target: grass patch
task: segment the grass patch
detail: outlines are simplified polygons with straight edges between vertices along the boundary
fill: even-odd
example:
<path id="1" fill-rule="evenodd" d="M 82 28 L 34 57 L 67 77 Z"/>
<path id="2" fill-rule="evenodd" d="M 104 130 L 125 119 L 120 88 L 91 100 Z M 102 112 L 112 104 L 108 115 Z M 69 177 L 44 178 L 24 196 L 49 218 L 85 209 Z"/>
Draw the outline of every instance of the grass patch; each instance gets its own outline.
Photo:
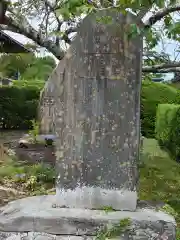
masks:
<path id="1" fill-rule="evenodd" d="M 177 215 L 176 219 L 178 226 L 177 233 L 177 237 L 176 239 L 180 240 L 180 164 L 171 159 L 167 152 L 163 151 L 158 145 L 157 141 L 154 139 L 145 139 L 143 149 L 141 156 L 140 176 L 139 197 L 144 200 L 161 200 L 167 203 L 176 211 Z"/>
<path id="2" fill-rule="evenodd" d="M 166 201 L 174 200 L 180 198 L 180 165 L 169 157 L 168 153 L 160 149 L 158 145 L 156 140 L 152 139 L 145 139 L 144 144 L 142 156 L 143 165 L 140 169 L 141 176 L 140 181 L 140 190 L 139 194 L 141 199 L 161 200 Z"/>
<path id="3" fill-rule="evenodd" d="M 43 194 L 45 194 L 48 189 L 53 188 L 55 181 L 55 170 L 52 166 L 45 164 L 40 163 L 32 165 L 28 165 L 18 161 L 14 157 L 12 158 L 7 158 L 0 166 L 0 180 L 1 184 L 5 185 L 10 184 L 16 188 L 20 188 L 24 191 L 28 191 L 30 195 Z"/>

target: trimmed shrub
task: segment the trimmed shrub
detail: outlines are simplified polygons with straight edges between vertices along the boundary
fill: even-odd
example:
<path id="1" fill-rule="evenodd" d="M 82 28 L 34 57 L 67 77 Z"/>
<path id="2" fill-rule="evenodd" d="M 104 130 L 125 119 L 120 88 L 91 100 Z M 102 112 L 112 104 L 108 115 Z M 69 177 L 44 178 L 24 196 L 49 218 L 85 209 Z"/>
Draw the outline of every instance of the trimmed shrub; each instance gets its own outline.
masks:
<path id="1" fill-rule="evenodd" d="M 180 160 L 180 105 L 170 104 L 159 104 L 157 111 L 156 123 L 156 127 L 155 131 L 156 133 L 156 137 L 158 141 L 160 146 L 165 147 L 171 153 L 174 158 L 178 161 Z"/>
<path id="2" fill-rule="evenodd" d="M 41 80 L 36 79 L 29 81 L 22 80 L 18 81 L 14 81 L 12 87 L 6 86 L 0 87 L 0 127 L 7 129 L 28 129 L 32 127 L 31 120 L 36 119 L 37 109 L 40 92 L 43 87 L 45 82 Z M 143 136 L 150 138 L 155 137 L 155 131 L 156 111 L 158 104 L 165 103 L 180 103 L 180 91 L 166 84 L 147 81 L 142 81 L 141 100 L 141 127 Z"/>
<path id="3" fill-rule="evenodd" d="M 19 129 L 23 130 L 28 129 L 32 127 L 32 123 L 31 121 L 32 119 L 36 119 L 38 102 L 39 100 L 40 88 L 33 86 L 22 87 L 14 86 L 8 87 L 10 86 L 4 86 L 0 87 L 0 127 L 4 129 Z"/>
<path id="4" fill-rule="evenodd" d="M 13 86 L 24 87 L 33 87 L 35 86 L 36 88 L 40 88 L 42 89 L 45 83 L 45 81 L 43 80 L 33 79 L 35 80 L 14 80 L 13 82 Z"/>
<path id="5" fill-rule="evenodd" d="M 178 90 L 166 84 L 161 83 L 157 83 L 146 80 L 142 82 L 141 99 L 141 127 L 142 135 L 148 138 L 154 138 L 155 136 L 155 128 L 156 116 L 156 112 L 158 105 L 159 104 L 172 103 L 176 103 L 179 98 L 177 99 Z"/>

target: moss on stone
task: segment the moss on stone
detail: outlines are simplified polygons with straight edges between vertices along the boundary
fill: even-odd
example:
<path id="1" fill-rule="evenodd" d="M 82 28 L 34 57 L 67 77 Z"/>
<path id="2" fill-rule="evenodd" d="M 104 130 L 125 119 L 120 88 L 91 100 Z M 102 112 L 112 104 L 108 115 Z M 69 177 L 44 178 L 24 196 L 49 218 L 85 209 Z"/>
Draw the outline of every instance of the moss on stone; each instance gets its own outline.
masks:
<path id="1" fill-rule="evenodd" d="M 128 218 L 125 218 L 121 220 L 120 221 L 118 224 L 114 224 L 113 226 L 106 226 L 102 229 L 101 229 L 98 231 L 95 239 L 98 240 L 104 240 L 108 238 L 109 239 L 114 238 L 120 236 L 126 231 L 127 231 L 129 226 L 130 226 L 131 222 L 132 221 Z"/>
<path id="2" fill-rule="evenodd" d="M 173 216 L 174 217 L 176 218 L 178 215 L 178 214 L 169 204 L 165 204 L 163 207 L 156 209 L 159 211 L 161 211 Z"/>

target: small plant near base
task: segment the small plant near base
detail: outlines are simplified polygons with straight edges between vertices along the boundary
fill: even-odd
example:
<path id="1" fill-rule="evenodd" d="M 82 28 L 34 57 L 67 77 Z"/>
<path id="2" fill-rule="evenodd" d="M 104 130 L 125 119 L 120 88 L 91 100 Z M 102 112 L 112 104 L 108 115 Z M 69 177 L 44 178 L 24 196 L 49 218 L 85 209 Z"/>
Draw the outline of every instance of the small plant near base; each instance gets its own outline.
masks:
<path id="1" fill-rule="evenodd" d="M 39 123 L 34 120 L 31 121 L 32 125 L 32 128 L 29 132 L 30 137 L 33 139 L 33 143 L 37 143 L 37 137 L 39 134 Z"/>
<path id="2" fill-rule="evenodd" d="M 158 209 L 158 210 L 166 213 L 173 216 L 175 218 L 176 218 L 178 214 L 169 204 L 165 204 L 164 206 Z"/>
<path id="3" fill-rule="evenodd" d="M 129 218 L 127 218 L 120 220 L 121 221 L 117 224 L 112 225 L 114 226 L 107 226 L 100 230 L 98 232 L 95 239 L 98 240 L 104 240 L 113 238 L 118 237 L 124 233 L 126 230 L 127 232 L 128 227 L 130 226 L 131 222 Z"/>
<path id="4" fill-rule="evenodd" d="M 103 210 L 108 213 L 109 212 L 116 211 L 110 206 L 104 206 L 99 210 Z"/>
<path id="5" fill-rule="evenodd" d="M 176 235 L 176 240 L 180 240 L 180 228 L 177 228 Z"/>
<path id="6" fill-rule="evenodd" d="M 37 185 L 37 177 L 35 176 L 30 176 L 26 183 L 25 182 L 25 187 L 29 190 L 34 191 Z"/>
<path id="7" fill-rule="evenodd" d="M 45 139 L 46 145 L 47 146 L 52 146 L 54 142 L 52 139 Z"/>

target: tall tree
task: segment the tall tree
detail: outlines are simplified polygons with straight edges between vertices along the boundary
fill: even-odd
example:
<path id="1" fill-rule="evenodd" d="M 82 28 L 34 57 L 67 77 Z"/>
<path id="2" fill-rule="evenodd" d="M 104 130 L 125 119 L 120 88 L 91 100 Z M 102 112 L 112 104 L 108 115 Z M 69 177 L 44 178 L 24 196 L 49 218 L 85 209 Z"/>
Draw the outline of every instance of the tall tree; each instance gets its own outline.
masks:
<path id="1" fill-rule="evenodd" d="M 55 60 L 51 57 L 47 56 L 47 57 L 40 58 L 36 57 L 34 60 L 24 72 L 21 77 L 27 80 L 30 79 L 40 79 L 47 80 L 49 76 L 55 67 L 56 65 Z"/>
<path id="2" fill-rule="evenodd" d="M 144 23 L 144 30 L 143 28 L 146 44 L 146 50 L 154 49 L 160 39 L 157 29 L 151 27 L 159 21 L 163 21 L 162 26 L 163 32 L 166 37 L 180 41 L 179 35 L 180 33 L 180 20 L 173 18 L 172 13 L 180 11 L 180 5 L 176 4 L 176 0 L 117 0 L 115 5 L 115 1 L 109 0 L 100 1 L 94 0 L 17 0 L 9 0 L 9 2 L 6 14 L 6 18 L 3 25 L 1 23 L 1 29 L 8 30 L 21 34 L 32 40 L 36 44 L 46 49 L 54 55 L 58 60 L 62 59 L 66 51 L 65 44 L 71 44 L 72 38 L 76 32 L 78 26 L 83 16 L 92 11 L 112 6 L 115 6 L 117 11 L 125 13 L 125 9 L 130 8 L 141 20 L 150 10 L 152 13 L 146 20 Z M 169 71 L 174 72 L 179 71 L 180 63 L 178 62 L 166 61 L 161 64 L 143 67 L 143 72 L 167 72 Z M 132 27 L 132 32 L 137 32 L 139 31 L 138 27 L 134 24 Z"/>
<path id="3" fill-rule="evenodd" d="M 50 56 L 44 57 L 36 57 L 35 54 L 31 53 L 24 53 L 22 54 L 2 54 L 0 57 L 0 70 L 1 76 L 8 77 L 13 79 L 16 75 L 18 71 L 19 72 L 21 77 L 22 78 L 26 80 L 37 79 L 43 80 L 47 80 L 47 79 L 56 65 L 55 60 L 51 57 Z"/>
<path id="4" fill-rule="evenodd" d="M 15 75 L 17 71 L 21 74 L 25 73 L 24 72 L 33 61 L 35 57 L 35 55 L 30 53 L 26 54 L 23 53 L 19 54 L 2 54 L 0 57 L 0 70 L 1 74 L 5 77 L 11 77 L 15 76 Z"/>

